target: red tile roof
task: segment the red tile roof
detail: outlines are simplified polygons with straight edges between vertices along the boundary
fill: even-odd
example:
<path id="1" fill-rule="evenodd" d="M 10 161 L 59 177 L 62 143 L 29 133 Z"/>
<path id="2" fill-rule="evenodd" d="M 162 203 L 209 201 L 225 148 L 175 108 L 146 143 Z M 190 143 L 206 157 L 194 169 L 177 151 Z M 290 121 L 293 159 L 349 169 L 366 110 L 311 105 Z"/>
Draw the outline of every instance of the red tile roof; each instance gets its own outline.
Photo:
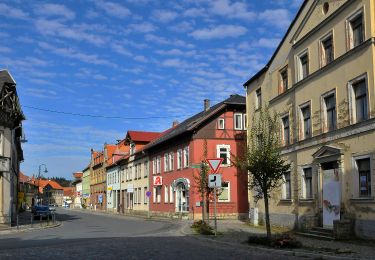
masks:
<path id="1" fill-rule="evenodd" d="M 64 192 L 63 196 L 67 196 L 72 197 L 74 194 L 74 187 L 63 187 L 63 194 Z"/>
<path id="2" fill-rule="evenodd" d="M 155 139 L 161 136 L 161 133 L 159 132 L 154 132 L 136 131 L 129 131 L 128 130 L 126 139 L 129 139 L 133 141 L 134 142 L 150 142 Z"/>
<path id="3" fill-rule="evenodd" d="M 74 178 L 79 179 L 81 179 L 83 175 L 83 173 L 81 172 L 77 172 L 73 173 Z"/>

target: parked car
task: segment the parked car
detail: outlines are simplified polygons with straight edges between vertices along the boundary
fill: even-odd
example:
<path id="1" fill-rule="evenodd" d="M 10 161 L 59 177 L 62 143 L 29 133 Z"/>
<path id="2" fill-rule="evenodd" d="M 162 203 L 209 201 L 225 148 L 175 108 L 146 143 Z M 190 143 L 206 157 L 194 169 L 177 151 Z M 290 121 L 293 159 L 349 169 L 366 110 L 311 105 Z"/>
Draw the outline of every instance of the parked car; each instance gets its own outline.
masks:
<path id="1" fill-rule="evenodd" d="M 32 207 L 32 212 L 34 219 L 41 218 L 39 217 L 46 218 L 51 218 L 52 216 L 52 214 L 49 208 L 49 206 L 45 205 L 36 205 Z"/>

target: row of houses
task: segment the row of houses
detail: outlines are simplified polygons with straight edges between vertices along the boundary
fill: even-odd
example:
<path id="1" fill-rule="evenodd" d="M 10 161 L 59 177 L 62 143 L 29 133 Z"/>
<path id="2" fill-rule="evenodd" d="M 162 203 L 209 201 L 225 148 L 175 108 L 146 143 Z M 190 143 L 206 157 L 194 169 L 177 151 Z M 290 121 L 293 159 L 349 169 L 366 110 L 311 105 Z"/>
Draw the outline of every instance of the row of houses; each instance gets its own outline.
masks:
<path id="1" fill-rule="evenodd" d="M 129 131 L 125 139 L 114 145 L 105 145 L 103 151 L 91 151 L 91 164 L 83 172 L 84 201 L 95 207 L 124 213 L 137 211 L 166 215 L 182 213 L 191 218 L 199 217 L 201 210 L 200 198 L 194 183 L 194 176 L 198 171 L 195 167 L 206 157 L 220 157 L 225 160 L 220 170 L 224 180 L 219 200 L 219 214 L 224 217 L 246 217 L 250 208 L 259 208 L 260 219 L 264 216 L 263 202 L 254 199 L 254 191 L 247 191 L 246 180 L 232 165 L 230 157 L 238 152 L 238 145 L 245 132 L 251 128 L 251 123 L 245 119 L 257 117 L 260 107 L 266 106 L 280 115 L 280 134 L 282 138 L 282 156 L 291 163 L 291 169 L 284 177 L 283 185 L 271 195 L 270 209 L 271 223 L 279 225 L 307 229 L 314 227 L 334 228 L 334 224 L 349 224 L 351 230 L 360 236 L 373 238 L 375 233 L 375 178 L 374 174 L 375 136 L 375 0 L 305 0 L 274 53 L 266 65 L 244 84 L 246 95 L 246 109 L 244 97 L 235 95 L 212 107 L 205 105 L 203 111 L 161 133 Z M 152 193 L 149 199 L 145 195 Z"/>
<path id="2" fill-rule="evenodd" d="M 115 144 L 105 144 L 102 151 L 91 150 L 91 162 L 82 172 L 82 205 L 99 210 L 105 210 L 128 214 L 148 214 L 171 217 L 176 216 L 185 217 L 193 219 L 200 218 L 202 213 L 201 195 L 198 191 L 196 179 L 200 172 L 201 162 L 208 158 L 224 158 L 223 162 L 219 171 L 223 179 L 223 183 L 220 195 L 218 199 L 218 215 L 224 217 L 244 217 L 248 215 L 247 178 L 246 174 L 240 174 L 231 162 L 231 156 L 235 156 L 245 136 L 246 117 L 245 112 L 245 97 L 232 94 L 229 98 L 211 107 L 209 100 L 204 100 L 202 111 L 180 123 L 174 121 L 172 127 L 162 132 L 128 131 L 124 139 Z"/>

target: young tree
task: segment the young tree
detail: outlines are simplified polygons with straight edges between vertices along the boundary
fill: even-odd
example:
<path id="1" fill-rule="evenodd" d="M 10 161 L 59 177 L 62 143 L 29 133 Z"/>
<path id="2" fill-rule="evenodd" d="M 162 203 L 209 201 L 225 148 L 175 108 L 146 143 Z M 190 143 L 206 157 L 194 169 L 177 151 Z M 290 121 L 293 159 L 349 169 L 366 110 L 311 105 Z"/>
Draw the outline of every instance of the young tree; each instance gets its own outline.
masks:
<path id="1" fill-rule="evenodd" d="M 267 238 L 271 240 L 271 233 L 269 213 L 269 201 L 272 191 L 283 183 L 283 175 L 290 171 L 290 164 L 283 159 L 282 159 L 280 146 L 281 146 L 279 130 L 279 116 L 275 113 L 271 113 L 267 107 L 265 108 L 261 108 L 259 112 L 254 115 L 251 128 L 248 133 L 247 141 L 245 141 L 244 152 L 239 156 L 235 158 L 235 165 L 241 170 L 249 173 L 249 189 L 255 192 L 254 198 L 259 199 L 264 198 L 266 226 L 267 232 Z"/>

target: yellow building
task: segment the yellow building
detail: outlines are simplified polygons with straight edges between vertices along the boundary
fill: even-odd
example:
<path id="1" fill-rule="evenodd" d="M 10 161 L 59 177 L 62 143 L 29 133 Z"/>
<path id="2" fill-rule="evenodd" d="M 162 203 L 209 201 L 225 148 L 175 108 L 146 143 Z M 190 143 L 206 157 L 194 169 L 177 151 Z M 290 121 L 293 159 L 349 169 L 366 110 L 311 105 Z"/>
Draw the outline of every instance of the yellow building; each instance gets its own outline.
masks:
<path id="1" fill-rule="evenodd" d="M 375 237 L 375 177 L 374 173 L 375 137 L 375 90 L 374 86 L 375 52 L 375 0 L 306 0 L 303 4 L 277 49 L 267 65 L 244 84 L 247 91 L 247 117 L 252 118 L 260 106 L 267 105 L 280 114 L 281 132 L 283 145 L 282 154 L 292 163 L 291 172 L 284 177 L 284 184 L 272 195 L 270 210 L 272 224 L 303 228 L 318 226 L 333 229 L 334 224 L 351 223 L 357 235 L 367 237 Z M 251 209 L 259 205 L 259 213 L 264 212 L 263 203 L 255 203 L 251 193 L 249 199 Z"/>

